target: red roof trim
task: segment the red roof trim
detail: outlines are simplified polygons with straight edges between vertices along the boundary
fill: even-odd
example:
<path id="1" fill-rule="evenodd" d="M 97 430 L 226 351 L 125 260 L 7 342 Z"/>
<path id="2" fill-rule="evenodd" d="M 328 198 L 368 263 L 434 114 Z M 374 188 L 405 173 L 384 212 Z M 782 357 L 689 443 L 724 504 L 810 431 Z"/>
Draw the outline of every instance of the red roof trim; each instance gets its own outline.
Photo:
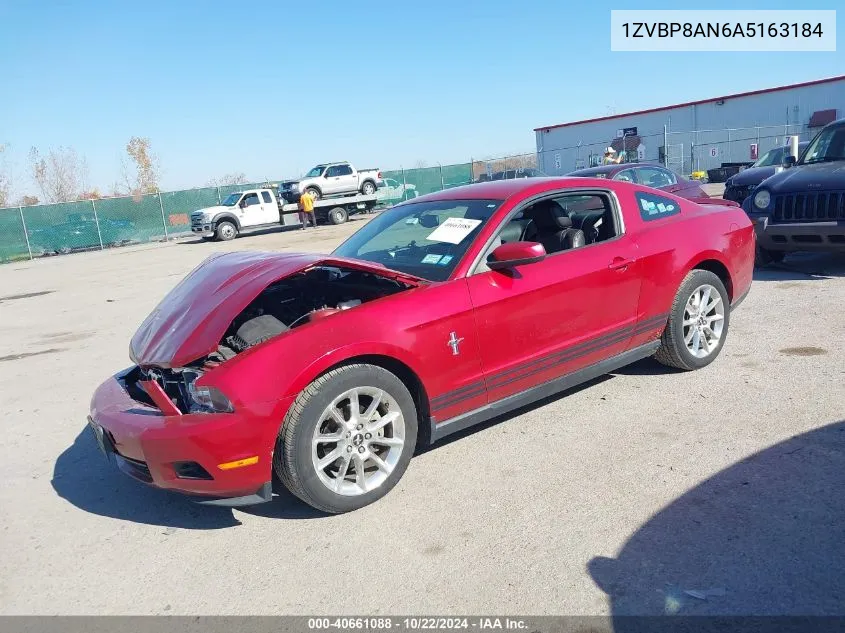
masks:
<path id="1" fill-rule="evenodd" d="M 732 99 L 767 93 L 777 92 L 785 90 L 799 88 L 845 80 L 845 75 L 778 87 L 763 89 L 718 97 L 637 111 L 622 114 L 618 114 L 571 122 L 534 128 L 535 132 L 543 130 L 547 130 L 594 122 L 610 120 L 668 110 L 684 107 L 709 103 L 724 99 Z"/>

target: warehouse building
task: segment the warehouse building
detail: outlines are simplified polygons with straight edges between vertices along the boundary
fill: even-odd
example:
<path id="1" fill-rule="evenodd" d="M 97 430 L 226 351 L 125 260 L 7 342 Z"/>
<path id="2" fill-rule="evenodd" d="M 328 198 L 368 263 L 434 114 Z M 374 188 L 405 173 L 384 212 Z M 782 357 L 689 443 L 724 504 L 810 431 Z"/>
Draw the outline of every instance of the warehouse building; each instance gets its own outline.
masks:
<path id="1" fill-rule="evenodd" d="M 772 148 L 786 143 L 789 136 L 798 135 L 801 140 L 809 140 L 822 126 L 845 115 L 845 75 L 830 78 L 639 111 L 535 128 L 538 165 L 540 170 L 550 175 L 563 175 L 573 170 L 598 164 L 605 149 L 609 146 L 625 154 L 625 162 L 658 161 L 683 174 L 734 164 L 750 163 Z"/>

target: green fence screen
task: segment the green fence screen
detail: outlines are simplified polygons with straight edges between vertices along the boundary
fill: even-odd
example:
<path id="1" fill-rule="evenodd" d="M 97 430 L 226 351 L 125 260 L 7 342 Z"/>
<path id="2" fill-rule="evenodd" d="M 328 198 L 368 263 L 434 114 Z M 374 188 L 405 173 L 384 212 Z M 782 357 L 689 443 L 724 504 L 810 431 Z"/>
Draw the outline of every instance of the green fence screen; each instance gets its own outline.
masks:
<path id="1" fill-rule="evenodd" d="M 141 196 L 121 197 L 14 208 L 0 209 L 0 263 L 36 257 L 161 240 L 190 231 L 190 213 L 196 210 L 219 204 L 230 193 L 248 189 L 269 187 L 270 183 L 262 182 L 168 192 Z M 459 164 L 381 172 L 386 184 L 377 191 L 380 206 L 385 206 L 444 189 L 467 184 L 472 181 L 472 164 Z"/>

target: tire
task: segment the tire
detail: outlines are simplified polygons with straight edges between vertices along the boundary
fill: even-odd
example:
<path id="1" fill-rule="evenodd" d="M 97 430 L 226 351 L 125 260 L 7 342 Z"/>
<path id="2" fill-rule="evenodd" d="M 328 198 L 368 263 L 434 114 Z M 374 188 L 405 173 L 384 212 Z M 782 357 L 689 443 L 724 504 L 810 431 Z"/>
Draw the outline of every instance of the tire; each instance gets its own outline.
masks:
<path id="1" fill-rule="evenodd" d="M 376 193 L 376 187 L 371 181 L 367 181 L 362 184 L 361 193 L 368 196 Z"/>
<path id="2" fill-rule="evenodd" d="M 225 220 L 218 223 L 216 228 L 215 235 L 216 239 L 220 241 L 230 241 L 236 238 L 238 234 L 238 230 L 236 226 L 232 221 Z"/>
<path id="3" fill-rule="evenodd" d="M 301 392 L 288 411 L 279 433 L 273 458 L 274 471 L 290 492 L 316 509 L 334 514 L 352 511 L 373 503 L 388 493 L 397 483 L 407 468 L 417 441 L 417 413 L 412 396 L 399 378 L 381 367 L 364 364 L 351 364 L 340 367 L 320 376 Z M 367 429 L 356 426 L 341 428 L 329 412 L 336 401 L 340 404 L 334 408 L 349 425 L 351 402 L 346 396 L 352 390 L 359 390 L 359 414 L 374 403 L 365 392 L 382 392 L 377 411 L 379 418 L 370 417 L 374 424 L 398 410 L 398 418 L 372 433 L 377 435 L 374 440 L 364 439 Z M 386 472 L 369 457 L 373 451 L 390 470 Z M 319 459 L 330 459 L 333 452 L 339 453 L 337 457 L 319 469 Z M 338 481 L 337 473 L 346 464 L 345 476 Z M 315 442 L 317 431 L 329 441 Z M 391 440 L 393 446 L 381 445 L 379 440 Z M 361 486 L 362 472 L 365 485 Z"/>
<path id="4" fill-rule="evenodd" d="M 785 256 L 785 253 L 781 251 L 774 251 L 763 248 L 757 244 L 755 251 L 755 266 L 760 267 L 765 267 L 773 263 L 777 263 L 782 262 Z"/>
<path id="5" fill-rule="evenodd" d="M 322 196 L 320 190 L 315 187 L 309 187 L 305 189 L 304 193 L 308 193 L 313 197 L 315 201 L 320 200 Z"/>
<path id="6" fill-rule="evenodd" d="M 720 278 L 710 271 L 696 269 L 689 272 L 681 284 L 673 303 L 667 324 L 661 337 L 661 345 L 655 355 L 657 361 L 667 366 L 687 371 L 703 368 L 712 362 L 719 355 L 728 334 L 730 317 L 730 307 L 728 294 Z M 709 289 L 704 296 L 709 297 L 707 305 L 713 301 L 713 292 L 717 293 L 720 299 L 713 304 L 712 310 L 704 312 L 704 320 L 695 312 L 688 314 L 688 308 L 696 309 L 693 304 L 697 295 L 701 300 L 705 288 Z M 698 325 L 706 322 L 705 331 L 699 330 Z M 696 340 L 700 349 L 695 353 Z M 719 317 L 710 320 L 713 315 Z M 713 336 L 707 335 L 708 330 Z"/>
<path id="7" fill-rule="evenodd" d="M 336 225 L 342 224 L 348 221 L 348 213 L 345 208 L 341 207 L 336 207 L 331 209 L 328 213 L 328 220 L 331 224 Z"/>

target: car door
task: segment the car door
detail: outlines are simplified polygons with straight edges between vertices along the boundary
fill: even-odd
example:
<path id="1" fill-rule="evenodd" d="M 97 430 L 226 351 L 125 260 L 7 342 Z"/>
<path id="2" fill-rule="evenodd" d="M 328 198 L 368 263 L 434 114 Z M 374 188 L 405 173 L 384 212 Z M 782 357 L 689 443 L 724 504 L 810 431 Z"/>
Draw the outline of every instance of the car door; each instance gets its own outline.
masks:
<path id="1" fill-rule="evenodd" d="M 323 178 L 324 182 L 322 184 L 322 191 L 323 195 L 326 195 L 338 193 L 340 184 L 340 178 L 338 172 L 339 166 L 329 166 L 325 171 Z"/>
<path id="2" fill-rule="evenodd" d="M 584 196 L 595 197 L 603 204 L 601 238 L 592 244 L 548 254 L 544 260 L 508 271 L 485 270 L 484 259 L 495 246 L 497 238 L 489 245 L 477 268 L 467 279 L 471 299 L 474 306 L 480 347 L 480 358 L 491 403 L 578 370 L 625 351 L 634 333 L 641 280 L 636 242 L 624 232 L 624 224 L 616 198 L 605 190 L 578 194 L 559 194 L 554 198 L 562 207 L 583 205 Z M 530 207 L 522 213 L 530 216 Z"/>
<path id="3" fill-rule="evenodd" d="M 356 178 L 353 174 L 350 165 L 333 165 L 327 169 L 326 176 L 326 187 L 325 192 L 333 194 L 344 193 L 357 190 L 357 185 Z"/>
<path id="4" fill-rule="evenodd" d="M 245 195 L 239 203 L 238 208 L 239 221 L 242 227 L 256 226 L 262 223 L 262 217 L 261 204 L 258 193 L 253 192 Z"/>
<path id="5" fill-rule="evenodd" d="M 279 211 L 278 206 L 270 192 L 265 190 L 260 193 L 261 200 L 260 204 L 261 210 L 261 224 L 267 224 L 274 223 L 279 221 Z"/>

